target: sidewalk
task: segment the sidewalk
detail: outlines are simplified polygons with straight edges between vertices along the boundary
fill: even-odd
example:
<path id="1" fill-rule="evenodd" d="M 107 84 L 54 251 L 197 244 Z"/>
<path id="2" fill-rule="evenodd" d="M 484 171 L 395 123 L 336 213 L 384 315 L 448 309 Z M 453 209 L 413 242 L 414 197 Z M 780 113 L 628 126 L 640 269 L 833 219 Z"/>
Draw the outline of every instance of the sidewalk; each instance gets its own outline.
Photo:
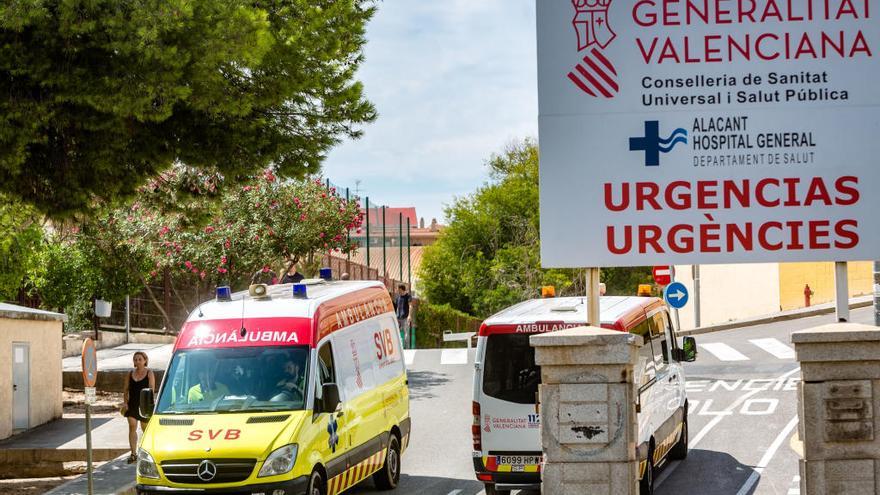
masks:
<path id="1" fill-rule="evenodd" d="M 132 360 L 134 353 L 138 351 L 145 352 L 149 359 L 149 368 L 155 372 L 157 381 L 161 381 L 162 377 L 170 362 L 174 344 L 162 344 L 130 343 L 116 347 L 97 350 L 98 372 L 96 387 L 99 391 L 116 392 L 122 392 L 128 372 L 133 368 Z M 73 356 L 62 359 L 63 377 L 62 381 L 63 387 L 80 390 L 83 388 L 81 371 L 82 367 L 81 356 Z"/>
<path id="2" fill-rule="evenodd" d="M 811 307 L 785 311 L 766 315 L 738 320 L 733 320 L 728 322 L 691 329 L 683 330 L 676 333 L 681 336 L 695 335 L 776 322 L 828 314 L 835 312 L 835 302 L 816 305 Z M 850 299 L 849 304 L 850 309 L 854 309 L 871 306 L 873 303 L 873 296 L 861 296 Z"/>
<path id="3" fill-rule="evenodd" d="M 127 371 L 133 369 L 132 358 L 134 353 L 138 351 L 145 352 L 149 358 L 149 368 L 156 370 L 163 370 L 167 368 L 171 358 L 173 344 L 156 344 L 132 343 L 114 347 L 97 350 L 98 371 L 117 371 L 122 370 Z M 81 372 L 82 366 L 81 356 L 65 357 L 62 362 L 63 372 L 72 371 Z"/>
<path id="4" fill-rule="evenodd" d="M 60 419 L 3 440 L 0 444 L 0 474 L 14 475 L 16 477 L 37 477 L 61 475 L 64 471 L 64 462 L 85 461 L 87 456 L 84 415 L 68 415 Z M 112 416 L 105 415 L 92 418 L 92 435 L 93 461 L 107 461 L 129 452 L 127 419 L 119 415 Z"/>
<path id="5" fill-rule="evenodd" d="M 134 494 L 136 464 L 127 464 L 127 454 L 111 462 L 106 463 L 93 472 L 93 495 Z M 86 495 L 88 491 L 88 476 L 84 474 L 77 478 L 47 492 L 46 495 Z"/>

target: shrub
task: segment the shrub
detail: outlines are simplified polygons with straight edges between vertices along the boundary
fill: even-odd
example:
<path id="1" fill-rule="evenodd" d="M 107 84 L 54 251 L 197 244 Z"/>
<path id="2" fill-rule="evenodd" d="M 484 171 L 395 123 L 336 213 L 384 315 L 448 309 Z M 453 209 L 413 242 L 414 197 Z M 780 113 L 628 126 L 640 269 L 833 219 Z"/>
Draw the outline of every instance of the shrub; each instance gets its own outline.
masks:
<path id="1" fill-rule="evenodd" d="M 482 320 L 473 317 L 465 313 L 452 308 L 449 304 L 435 305 L 422 302 L 415 311 L 416 343 L 421 348 L 437 348 L 444 347 L 443 334 L 447 329 L 455 333 L 466 332 L 477 332 Z M 452 346 L 456 343 L 450 343 L 445 346 Z"/>

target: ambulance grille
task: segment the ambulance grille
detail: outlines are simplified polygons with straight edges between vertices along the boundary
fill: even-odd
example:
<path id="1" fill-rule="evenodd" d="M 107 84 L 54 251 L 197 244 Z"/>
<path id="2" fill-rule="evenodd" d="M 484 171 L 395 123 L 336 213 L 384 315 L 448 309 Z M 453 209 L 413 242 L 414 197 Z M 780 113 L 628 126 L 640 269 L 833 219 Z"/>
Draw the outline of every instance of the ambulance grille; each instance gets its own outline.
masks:
<path id="1" fill-rule="evenodd" d="M 216 475 L 211 480 L 204 480 L 199 477 L 198 470 L 204 459 L 182 459 L 161 462 L 161 466 L 166 478 L 170 481 L 178 483 L 203 484 L 228 483 L 244 481 L 251 475 L 256 464 L 256 459 L 209 459 L 216 468 Z"/>
<path id="2" fill-rule="evenodd" d="M 194 424 L 194 420 L 191 418 L 180 419 L 174 418 L 161 418 L 159 424 L 163 426 L 189 426 Z"/>
<path id="3" fill-rule="evenodd" d="M 253 416 L 248 418 L 247 423 L 248 424 L 276 423 L 286 421 L 291 415 L 277 415 L 275 416 Z"/>

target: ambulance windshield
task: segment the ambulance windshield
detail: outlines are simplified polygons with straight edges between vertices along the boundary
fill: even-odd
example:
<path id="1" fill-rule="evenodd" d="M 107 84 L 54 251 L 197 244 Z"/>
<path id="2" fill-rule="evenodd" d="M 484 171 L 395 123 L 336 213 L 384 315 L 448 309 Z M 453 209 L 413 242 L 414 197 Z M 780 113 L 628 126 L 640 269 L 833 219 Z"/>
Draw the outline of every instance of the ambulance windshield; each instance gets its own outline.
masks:
<path id="1" fill-rule="evenodd" d="M 309 347 L 304 346 L 290 347 L 251 347 L 187 350 L 175 353 L 168 370 L 168 378 L 165 382 L 159 398 L 156 412 L 160 414 L 175 414 L 249 412 L 289 410 L 299 410 L 304 408 Z"/>
<path id="2" fill-rule="evenodd" d="M 536 400 L 536 395 L 541 378 L 540 367 L 535 364 L 534 350 L 529 344 L 529 334 L 497 334 L 488 336 L 486 346 L 483 379 L 483 392 L 487 395 L 505 401 L 523 404 L 534 404 Z"/>

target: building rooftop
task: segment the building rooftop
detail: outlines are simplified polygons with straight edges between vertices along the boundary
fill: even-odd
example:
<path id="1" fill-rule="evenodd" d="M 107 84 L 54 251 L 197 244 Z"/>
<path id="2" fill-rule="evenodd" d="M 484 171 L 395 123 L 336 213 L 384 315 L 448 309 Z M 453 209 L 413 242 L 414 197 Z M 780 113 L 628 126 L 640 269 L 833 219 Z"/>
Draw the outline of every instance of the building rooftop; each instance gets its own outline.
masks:
<path id="1" fill-rule="evenodd" d="M 0 303 L 0 318 L 17 319 L 42 320 L 49 321 L 59 321 L 66 322 L 68 318 L 65 314 L 42 310 L 4 303 Z"/>

